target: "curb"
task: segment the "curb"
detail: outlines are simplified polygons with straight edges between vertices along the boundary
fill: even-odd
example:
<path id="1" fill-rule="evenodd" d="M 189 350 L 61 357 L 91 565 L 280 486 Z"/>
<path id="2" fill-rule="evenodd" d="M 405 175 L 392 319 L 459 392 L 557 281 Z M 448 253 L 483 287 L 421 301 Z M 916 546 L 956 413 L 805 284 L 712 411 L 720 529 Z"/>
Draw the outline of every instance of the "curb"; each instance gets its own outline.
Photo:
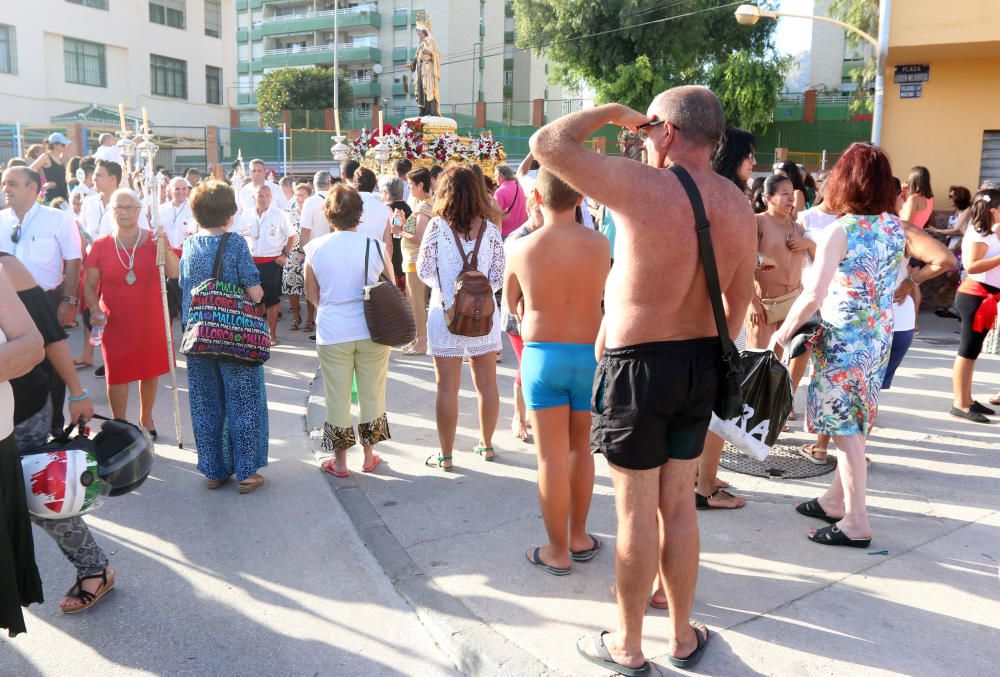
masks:
<path id="1" fill-rule="evenodd" d="M 396 591 L 411 607 L 433 638 L 463 674 L 478 677 L 539 675 L 543 676 L 558 675 L 536 658 L 503 636 L 477 616 L 459 599 L 442 590 L 412 559 L 390 530 L 360 486 L 354 474 L 341 480 L 323 472 L 333 494 L 347 514 L 360 538 L 382 568 Z M 321 448 L 321 436 L 313 432 L 322 429 L 325 418 L 325 393 L 321 374 L 318 369 L 311 385 L 307 405 L 306 426 L 314 456 L 321 458 L 331 455 Z"/>

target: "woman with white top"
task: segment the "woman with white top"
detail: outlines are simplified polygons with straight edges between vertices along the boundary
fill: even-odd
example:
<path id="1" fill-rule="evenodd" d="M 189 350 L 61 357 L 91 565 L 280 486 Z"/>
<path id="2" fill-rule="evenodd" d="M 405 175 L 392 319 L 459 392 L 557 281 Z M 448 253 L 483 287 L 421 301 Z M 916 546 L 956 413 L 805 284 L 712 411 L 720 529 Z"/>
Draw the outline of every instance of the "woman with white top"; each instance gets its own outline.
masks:
<path id="1" fill-rule="evenodd" d="M 1000 240 L 995 232 L 1000 221 L 1000 190 L 989 189 L 980 191 L 973 198 L 970 221 L 972 227 L 967 230 L 963 244 L 963 263 L 968 273 L 956 296 L 956 305 L 962 322 L 960 345 L 953 369 L 953 406 L 949 412 L 952 416 L 979 423 L 990 423 L 987 415 L 995 414 L 993 410 L 975 401 L 972 396 L 972 379 L 976 360 L 982 350 L 986 336 L 996 321 L 996 305 L 1000 300 Z"/>
<path id="2" fill-rule="evenodd" d="M 429 351 L 434 357 L 437 385 L 436 418 L 441 450 L 437 457 L 427 458 L 427 463 L 451 472 L 458 416 L 458 396 L 463 358 L 469 357 L 478 398 L 480 425 L 480 440 L 474 450 L 488 461 L 494 460 L 492 441 L 499 413 L 499 396 L 496 379 L 496 355 L 501 349 L 499 312 L 495 308 L 491 332 L 485 336 L 469 337 L 452 334 L 448 328 L 444 309 L 454 303 L 455 282 L 464 267 L 455 242 L 470 259 L 481 231 L 482 236 L 475 267 L 487 277 L 494 292 L 502 287 L 504 272 L 503 241 L 496 223 L 500 223 L 499 209 L 486 190 L 484 182 L 470 169 L 456 166 L 448 169 L 441 175 L 434 204 L 435 216 L 428 225 L 420 247 L 417 265 L 419 278 L 432 289 L 427 323 Z"/>
<path id="3" fill-rule="evenodd" d="M 335 455 L 321 465 L 322 470 L 340 478 L 350 477 L 346 462 L 347 450 L 356 444 L 351 408 L 352 380 L 356 373 L 358 397 L 360 407 L 358 433 L 364 454 L 363 472 L 372 473 L 381 460 L 374 452 L 374 445 L 390 438 L 386 409 L 386 388 L 390 347 L 372 342 L 364 312 L 364 287 L 377 281 L 382 274 L 392 270 L 388 252 L 381 242 L 358 233 L 358 226 L 365 205 L 357 190 L 345 184 L 337 184 L 329 192 L 322 210 L 332 227 L 331 233 L 309 241 L 305 248 L 305 289 L 308 300 L 316 306 L 316 344 L 326 392 L 326 416 L 322 446 Z"/>
<path id="4" fill-rule="evenodd" d="M 7 629 L 11 637 L 26 631 L 21 606 L 43 602 L 41 582 L 35 561 L 32 534 L 27 507 L 20 459 L 14 436 L 14 399 L 9 381 L 30 372 L 45 356 L 42 338 L 26 309 L 5 276 L 0 273 L 0 629 Z"/>

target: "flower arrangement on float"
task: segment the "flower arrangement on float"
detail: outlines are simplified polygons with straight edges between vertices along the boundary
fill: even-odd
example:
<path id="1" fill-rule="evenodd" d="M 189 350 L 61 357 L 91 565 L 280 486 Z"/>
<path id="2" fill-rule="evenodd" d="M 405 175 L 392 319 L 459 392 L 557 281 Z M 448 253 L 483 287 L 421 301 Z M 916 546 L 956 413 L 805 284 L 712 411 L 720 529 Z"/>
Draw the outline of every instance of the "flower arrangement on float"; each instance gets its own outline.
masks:
<path id="1" fill-rule="evenodd" d="M 415 168 L 431 166 L 435 164 L 445 165 L 474 163 L 479 165 L 488 176 L 492 174 L 496 166 L 506 160 L 506 154 L 501 143 L 494 139 L 488 130 L 473 138 L 457 136 L 457 122 L 448 118 L 410 118 L 403 121 L 398 128 L 385 124 L 382 129 L 362 129 L 357 139 L 349 143 L 351 157 L 377 172 L 382 169 L 372 150 L 380 142 L 389 148 L 388 160 L 409 159 Z"/>

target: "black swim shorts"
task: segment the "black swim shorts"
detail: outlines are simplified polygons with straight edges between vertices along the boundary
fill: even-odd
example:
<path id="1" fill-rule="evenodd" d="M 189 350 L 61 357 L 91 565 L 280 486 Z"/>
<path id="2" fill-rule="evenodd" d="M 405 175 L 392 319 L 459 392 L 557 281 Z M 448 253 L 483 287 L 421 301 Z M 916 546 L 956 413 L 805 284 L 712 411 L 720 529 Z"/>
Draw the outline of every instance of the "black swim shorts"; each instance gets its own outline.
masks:
<path id="1" fill-rule="evenodd" d="M 274 306 L 279 304 L 281 299 L 281 288 L 283 268 L 276 263 L 272 262 L 258 263 L 256 265 L 260 275 L 260 281 L 263 291 L 263 296 L 262 301 L 266 307 Z"/>
<path id="2" fill-rule="evenodd" d="M 606 350 L 596 372 L 592 401 L 592 449 L 602 452 L 610 464 L 629 469 L 643 470 L 660 467 L 671 459 L 684 460 L 697 458 L 702 450 L 718 389 L 720 376 L 720 345 L 717 337 L 678 341 L 658 342 Z"/>

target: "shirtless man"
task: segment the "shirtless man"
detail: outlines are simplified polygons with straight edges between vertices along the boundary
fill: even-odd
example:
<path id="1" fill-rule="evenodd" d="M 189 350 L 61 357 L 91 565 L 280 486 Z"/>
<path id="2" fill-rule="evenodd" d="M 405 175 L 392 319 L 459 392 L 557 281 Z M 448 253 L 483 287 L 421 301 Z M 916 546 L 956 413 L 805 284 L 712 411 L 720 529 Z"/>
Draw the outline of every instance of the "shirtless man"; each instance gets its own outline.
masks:
<path id="1" fill-rule="evenodd" d="M 510 313 L 520 318 L 524 345 L 521 368 L 522 390 L 535 435 L 538 464 L 539 499 L 549 543 L 526 552 L 528 561 L 554 576 L 570 574 L 572 561 L 589 562 L 601 548 L 601 542 L 585 530 L 593 490 L 594 463 L 590 448 L 590 398 L 596 365 L 594 345 L 602 319 L 601 302 L 610 263 L 610 247 L 605 236 L 576 222 L 575 211 L 583 197 L 548 170 L 540 170 L 533 193 L 542 212 L 545 227 L 514 243 L 508 254 L 504 284 L 505 296 Z"/>
<path id="2" fill-rule="evenodd" d="M 663 168 L 676 163 L 688 171 L 701 193 L 708 216 L 730 336 L 737 335 L 750 301 L 756 255 L 754 215 L 744 195 L 732 182 L 712 172 L 710 157 L 723 129 L 724 116 L 716 95 L 703 87 L 678 87 L 659 94 L 644 114 L 613 103 L 566 115 L 536 132 L 530 143 L 533 156 L 576 189 L 613 209 L 616 219 L 616 262 L 609 276 L 605 300 L 606 314 L 598 344 L 598 355 L 606 344 L 595 381 L 592 444 L 607 457 L 615 489 L 618 521 L 616 569 L 620 629 L 578 641 L 577 649 L 586 659 L 622 674 L 648 674 L 650 669 L 641 648 L 642 623 L 651 587 L 659 567 L 671 611 L 672 636 L 668 658 L 674 666 L 689 668 L 700 658 L 709 634 L 705 626 L 688 621 L 693 604 L 699 557 L 699 533 L 691 490 L 721 376 L 720 347 L 697 241 L 693 212 L 680 182 Z M 647 164 L 595 153 L 584 141 L 606 123 L 642 133 Z M 669 266 L 663 267 L 664 244 L 669 247 Z"/>

